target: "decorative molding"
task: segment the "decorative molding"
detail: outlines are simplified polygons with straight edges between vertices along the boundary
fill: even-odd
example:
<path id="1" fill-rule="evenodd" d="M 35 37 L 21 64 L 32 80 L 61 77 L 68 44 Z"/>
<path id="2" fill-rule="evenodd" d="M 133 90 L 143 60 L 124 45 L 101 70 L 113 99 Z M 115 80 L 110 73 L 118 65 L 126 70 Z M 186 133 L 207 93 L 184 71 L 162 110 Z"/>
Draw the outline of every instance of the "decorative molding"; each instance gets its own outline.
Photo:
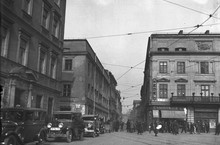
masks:
<path id="1" fill-rule="evenodd" d="M 216 80 L 194 80 L 195 83 L 216 83 Z"/>
<path id="2" fill-rule="evenodd" d="M 212 44 L 213 46 L 212 41 L 196 41 L 196 43 L 199 51 L 200 50 L 211 50 L 212 48 Z"/>
<path id="3" fill-rule="evenodd" d="M 187 83 L 189 81 L 183 78 L 181 78 L 174 81 L 179 83 L 181 82 L 182 83 Z"/>
<path id="4" fill-rule="evenodd" d="M 160 78 L 162 79 L 158 79 L 157 82 L 170 82 L 170 80 L 165 78 Z"/>

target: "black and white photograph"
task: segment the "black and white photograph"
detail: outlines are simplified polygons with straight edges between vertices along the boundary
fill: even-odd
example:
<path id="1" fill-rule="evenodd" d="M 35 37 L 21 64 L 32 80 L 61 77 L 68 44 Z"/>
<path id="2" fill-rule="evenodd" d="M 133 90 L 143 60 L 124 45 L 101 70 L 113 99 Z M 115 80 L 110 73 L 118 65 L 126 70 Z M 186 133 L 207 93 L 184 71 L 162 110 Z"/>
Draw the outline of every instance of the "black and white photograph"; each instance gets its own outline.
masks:
<path id="1" fill-rule="evenodd" d="M 220 145 L 220 0 L 0 0 L 0 8 L 1 28 L 0 35 L 1 41 L 0 72 L 1 98 L 0 118 L 1 122 L 1 145 Z"/>

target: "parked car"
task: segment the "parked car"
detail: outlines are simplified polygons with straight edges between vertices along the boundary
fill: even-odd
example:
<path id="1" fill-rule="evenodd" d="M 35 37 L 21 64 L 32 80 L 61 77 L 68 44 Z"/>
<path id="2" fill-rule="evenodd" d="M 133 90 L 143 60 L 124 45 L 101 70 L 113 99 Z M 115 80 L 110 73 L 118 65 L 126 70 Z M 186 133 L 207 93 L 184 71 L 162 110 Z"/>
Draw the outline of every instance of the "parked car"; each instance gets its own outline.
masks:
<path id="1" fill-rule="evenodd" d="M 15 145 L 20 144 L 20 145 L 31 142 L 37 141 L 37 143 L 42 143 L 46 138 L 46 132 L 47 130 L 45 122 L 46 112 L 45 110 L 36 108 L 25 108 L 16 107 L 12 108 L 1 108 L 1 121 L 2 125 L 1 138 L 1 144 L 10 145 Z"/>
<path id="2" fill-rule="evenodd" d="M 99 120 L 97 115 L 83 115 L 82 119 L 84 120 L 85 126 L 85 134 L 83 135 L 87 136 L 91 136 L 94 137 L 99 136 L 100 133 L 99 128 Z"/>
<path id="3" fill-rule="evenodd" d="M 65 138 L 68 143 L 75 139 L 83 140 L 84 132 L 84 122 L 83 122 L 81 113 L 77 112 L 67 111 L 58 111 L 54 112 L 52 121 L 47 124 L 48 131 L 47 138 L 47 139 L 51 138 L 55 139 L 60 138 Z"/>

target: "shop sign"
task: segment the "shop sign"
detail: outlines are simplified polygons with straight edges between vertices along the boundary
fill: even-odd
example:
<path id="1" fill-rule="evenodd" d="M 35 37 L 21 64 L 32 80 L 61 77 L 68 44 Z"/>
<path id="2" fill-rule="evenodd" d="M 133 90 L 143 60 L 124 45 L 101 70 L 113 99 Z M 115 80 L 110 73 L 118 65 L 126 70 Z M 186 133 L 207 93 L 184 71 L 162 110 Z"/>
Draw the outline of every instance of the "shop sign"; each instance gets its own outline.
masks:
<path id="1" fill-rule="evenodd" d="M 159 110 L 153 110 L 153 117 L 155 118 L 159 118 Z"/>
<path id="2" fill-rule="evenodd" d="M 216 128 L 216 120 L 215 119 L 211 119 L 209 120 L 210 128 Z"/>

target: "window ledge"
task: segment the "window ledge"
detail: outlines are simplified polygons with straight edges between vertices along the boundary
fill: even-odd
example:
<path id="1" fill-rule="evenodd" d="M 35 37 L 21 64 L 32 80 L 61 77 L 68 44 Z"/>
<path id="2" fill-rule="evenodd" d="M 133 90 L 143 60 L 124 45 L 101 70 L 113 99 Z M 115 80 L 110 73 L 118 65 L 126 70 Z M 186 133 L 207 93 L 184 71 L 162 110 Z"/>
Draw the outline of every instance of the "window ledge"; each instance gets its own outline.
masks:
<path id="1" fill-rule="evenodd" d="M 32 23 L 32 16 L 26 12 L 27 11 L 22 10 L 23 14 L 23 18 L 30 23 L 31 21 Z"/>
<path id="2" fill-rule="evenodd" d="M 47 36 L 49 36 L 49 30 L 42 25 L 41 24 L 41 29 L 42 33 L 46 35 Z"/>

